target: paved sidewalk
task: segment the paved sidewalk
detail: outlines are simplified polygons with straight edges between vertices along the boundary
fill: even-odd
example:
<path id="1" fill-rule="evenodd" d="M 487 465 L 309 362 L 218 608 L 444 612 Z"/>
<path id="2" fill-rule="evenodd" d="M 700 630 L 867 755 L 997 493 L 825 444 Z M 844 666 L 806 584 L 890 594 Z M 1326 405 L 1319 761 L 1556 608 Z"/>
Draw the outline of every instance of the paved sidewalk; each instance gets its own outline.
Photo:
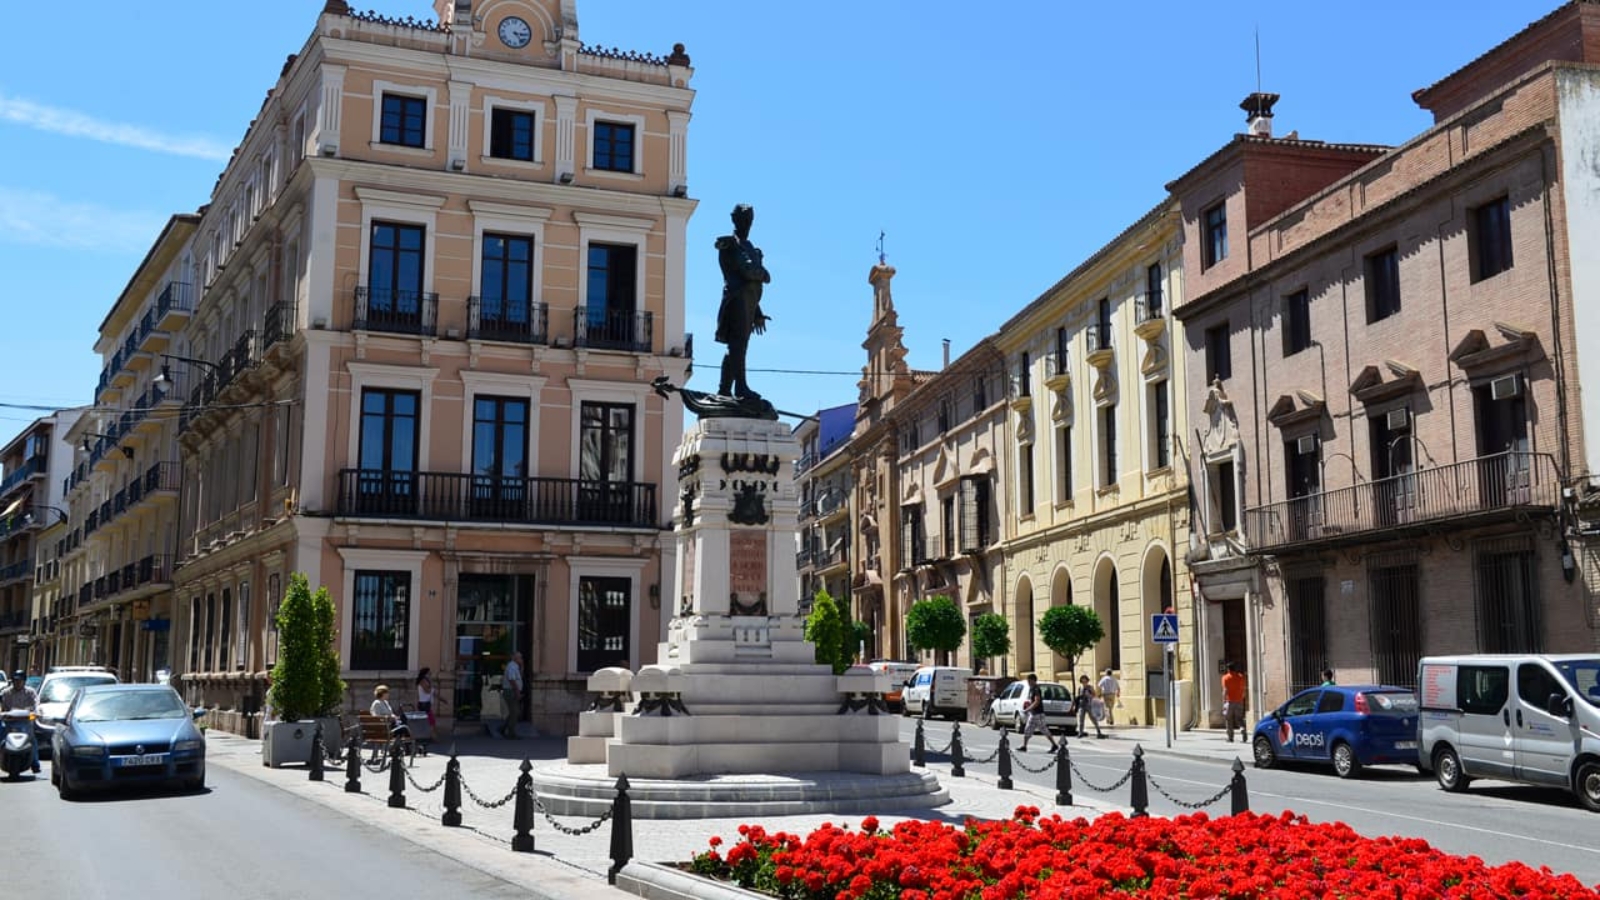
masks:
<path id="1" fill-rule="evenodd" d="M 1108 740 L 1099 743 L 1110 744 L 1123 752 L 1131 752 L 1131 744 L 1139 744 L 1146 753 L 1165 754 L 1197 759 L 1216 760 L 1231 763 L 1236 757 L 1248 767 L 1252 765 L 1253 759 L 1249 736 L 1235 735 L 1234 742 L 1228 742 L 1224 730 L 1199 729 L 1179 732 L 1172 740 L 1171 748 L 1167 748 L 1167 733 L 1161 726 L 1132 726 L 1118 725 L 1104 728 Z M 1096 741 L 1091 735 L 1087 742 Z"/>
<path id="2" fill-rule="evenodd" d="M 610 823 L 582 836 L 561 834 L 544 815 L 535 814 L 535 854 L 512 852 L 514 800 L 488 811 L 463 794 L 462 828 L 446 828 L 439 822 L 443 811 L 442 781 L 450 747 L 435 745 L 436 753 L 417 759 L 406 785 L 406 810 L 388 808 L 390 774 L 362 770 L 362 794 L 345 793 L 345 768 L 328 767 L 322 783 L 310 782 L 305 767 L 267 768 L 260 764 L 260 742 L 213 731 L 208 734 L 208 762 L 253 777 L 386 830 L 494 876 L 527 888 L 535 897 L 562 900 L 593 897 L 605 889 L 609 861 Z M 973 772 L 961 779 L 949 777 L 948 765 L 930 765 L 950 794 L 951 803 L 916 815 L 879 815 L 884 827 L 911 817 L 959 823 L 967 818 L 1007 819 L 1019 804 L 1065 815 L 1091 817 L 1107 811 L 1124 808 L 1075 794 L 1073 808 L 1055 808 L 1054 793 L 1018 781 L 1015 790 L 999 791 L 992 777 Z M 825 821 L 858 823 L 862 815 L 815 815 L 659 821 L 634 820 L 634 858 L 651 862 L 685 861 L 705 849 L 714 834 L 733 844 L 739 824 L 755 821 L 769 829 L 805 834 Z M 565 739 L 500 740 L 473 736 L 456 742 L 464 785 L 489 805 L 505 800 L 514 789 L 524 755 L 535 765 L 565 760 Z M 568 829 L 582 828 L 595 820 L 560 817 L 555 820 Z"/>

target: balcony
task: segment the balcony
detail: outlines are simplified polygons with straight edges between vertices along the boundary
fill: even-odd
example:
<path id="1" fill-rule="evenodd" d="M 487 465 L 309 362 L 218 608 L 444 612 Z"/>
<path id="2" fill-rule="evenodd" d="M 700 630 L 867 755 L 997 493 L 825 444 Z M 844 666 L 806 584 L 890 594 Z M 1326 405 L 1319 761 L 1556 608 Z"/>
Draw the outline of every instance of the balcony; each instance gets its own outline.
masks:
<path id="1" fill-rule="evenodd" d="M 285 347 L 294 334 L 297 318 L 294 303 L 279 302 L 269 307 L 263 317 L 263 326 L 261 332 L 261 350 L 263 357 L 272 355 L 273 351 Z"/>
<path id="2" fill-rule="evenodd" d="M 155 359 L 155 355 L 165 351 L 170 343 L 170 333 L 156 326 L 157 311 L 152 306 L 143 316 L 137 333 L 136 350 L 147 359 Z"/>
<path id="3" fill-rule="evenodd" d="M 658 528 L 655 484 L 595 481 L 564 478 L 491 478 L 467 474 L 346 469 L 340 471 L 337 517 L 482 522 L 556 526 L 597 526 Z"/>
<path id="4" fill-rule="evenodd" d="M 1558 508 L 1561 486 L 1552 454 L 1509 451 L 1270 504 L 1246 510 L 1247 537 L 1254 551 L 1262 552 L 1389 540 L 1408 532 L 1424 532 L 1442 525 L 1465 527 Z"/>
<path id="5" fill-rule="evenodd" d="M 436 336 L 438 295 L 436 293 L 363 287 L 357 287 L 354 292 L 354 330 L 406 334 L 432 337 Z"/>
<path id="6" fill-rule="evenodd" d="M 596 306 L 578 306 L 575 313 L 574 326 L 574 346 L 642 353 L 650 352 L 653 339 L 653 314 L 649 312 L 636 312 L 628 310 L 613 310 Z"/>
<path id="7" fill-rule="evenodd" d="M 816 454 L 812 453 L 807 453 L 798 458 L 794 465 L 795 476 L 798 477 L 816 465 L 818 458 Z"/>
<path id="8" fill-rule="evenodd" d="M 10 634 L 25 630 L 28 626 L 28 615 L 19 611 L 0 615 L 0 633 Z"/>
<path id="9" fill-rule="evenodd" d="M 177 460 L 153 463 L 142 476 L 142 491 L 144 499 L 161 499 L 175 497 L 179 490 L 181 477 L 181 465 Z"/>
<path id="10" fill-rule="evenodd" d="M 168 283 L 158 297 L 155 308 L 155 327 L 159 330 L 167 332 L 176 332 L 188 321 L 194 309 L 193 289 L 189 283 L 174 281 Z"/>
<path id="11" fill-rule="evenodd" d="M 171 567 L 170 558 L 165 555 L 158 554 L 144 557 L 136 565 L 136 582 L 138 586 L 153 584 L 165 584 L 171 581 Z"/>
<path id="12" fill-rule="evenodd" d="M 825 573 L 830 570 L 844 567 L 848 562 L 848 553 L 845 541 L 840 540 L 832 548 L 825 551 L 818 548 L 812 564 L 819 574 Z"/>
<path id="13" fill-rule="evenodd" d="M 797 569 L 804 569 L 810 567 L 817 552 L 815 548 L 807 548 L 797 551 L 796 558 L 796 565 Z"/>
<path id="14" fill-rule="evenodd" d="M 548 344 L 548 304 L 535 302 L 515 303 L 490 299 L 486 309 L 483 298 L 475 296 L 468 299 L 468 339 L 528 344 Z"/>
<path id="15" fill-rule="evenodd" d="M 29 458 L 19 467 L 0 481 L 0 497 L 7 495 L 15 488 L 19 486 L 29 479 L 37 476 L 41 477 L 47 474 L 48 466 L 47 457 L 42 453 Z"/>
<path id="16" fill-rule="evenodd" d="M 825 492 L 818 496 L 814 502 L 816 514 L 819 520 L 825 521 L 840 517 L 847 513 L 847 498 L 843 492 L 835 490 Z"/>
<path id="17" fill-rule="evenodd" d="M 34 569 L 33 560 L 25 559 L 0 568 L 0 583 L 7 583 L 32 576 Z"/>

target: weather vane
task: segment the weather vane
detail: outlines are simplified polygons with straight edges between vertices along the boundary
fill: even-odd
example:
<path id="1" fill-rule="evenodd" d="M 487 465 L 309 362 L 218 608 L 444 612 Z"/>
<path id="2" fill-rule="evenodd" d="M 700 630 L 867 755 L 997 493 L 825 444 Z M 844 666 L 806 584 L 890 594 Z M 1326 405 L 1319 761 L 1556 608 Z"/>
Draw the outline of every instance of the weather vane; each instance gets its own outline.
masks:
<path id="1" fill-rule="evenodd" d="M 884 248 L 885 231 L 881 230 L 877 242 L 877 247 L 880 265 L 885 264 L 886 260 L 886 256 Z"/>

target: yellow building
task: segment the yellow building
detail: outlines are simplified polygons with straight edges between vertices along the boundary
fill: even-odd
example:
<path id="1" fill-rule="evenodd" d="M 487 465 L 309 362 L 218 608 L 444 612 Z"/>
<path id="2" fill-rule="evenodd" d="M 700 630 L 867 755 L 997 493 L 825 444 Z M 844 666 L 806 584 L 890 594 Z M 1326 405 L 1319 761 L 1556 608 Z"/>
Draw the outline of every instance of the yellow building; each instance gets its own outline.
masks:
<path id="1" fill-rule="evenodd" d="M 1183 404 L 1184 356 L 1175 353 L 1170 312 L 1181 291 L 1181 249 L 1176 205 L 1163 201 L 1003 325 L 993 340 L 1008 364 L 1010 423 L 1005 449 L 1005 611 L 1013 626 L 1013 669 L 1064 682 L 1112 668 L 1123 687 L 1118 720 L 1145 724 L 1165 718 L 1163 647 L 1152 640 L 1151 616 L 1171 608 L 1180 616 L 1177 678 L 1196 679 L 1190 578 L 1184 564 L 1191 526 L 1185 460 L 1179 455 L 1188 421 Z M 1106 638 L 1067 672 L 1068 661 L 1051 653 L 1038 637 L 1036 623 L 1048 608 L 1073 603 L 1092 607 L 1106 627 Z"/>

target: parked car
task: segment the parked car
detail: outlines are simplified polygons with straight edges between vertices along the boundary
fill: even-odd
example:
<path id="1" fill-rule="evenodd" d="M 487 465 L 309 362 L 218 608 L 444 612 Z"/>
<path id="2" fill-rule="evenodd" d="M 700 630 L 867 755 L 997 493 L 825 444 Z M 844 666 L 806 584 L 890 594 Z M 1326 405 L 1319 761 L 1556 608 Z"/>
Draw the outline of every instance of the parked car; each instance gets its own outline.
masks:
<path id="1" fill-rule="evenodd" d="M 120 680 L 109 669 L 91 666 L 64 666 L 52 668 L 44 678 L 38 691 L 39 701 L 36 728 L 41 757 L 51 757 L 51 739 L 75 692 L 80 688 L 91 685 L 116 684 Z"/>
<path id="2" fill-rule="evenodd" d="M 881 660 L 869 662 L 868 667 L 875 672 L 887 672 L 890 676 L 890 687 L 883 697 L 891 712 L 903 709 L 903 695 L 904 689 L 919 668 L 916 663 Z"/>
<path id="3" fill-rule="evenodd" d="M 51 767 L 51 779 L 63 799 L 70 799 L 84 789 L 147 783 L 171 783 L 195 790 L 205 787 L 205 738 L 193 720 L 204 712 L 190 709 L 171 686 L 103 684 L 79 688 L 53 736 L 55 760 Z"/>
<path id="4" fill-rule="evenodd" d="M 922 666 L 917 669 L 903 693 L 903 707 L 906 715 L 939 715 L 960 720 L 965 718 L 967 706 L 967 683 L 971 675 L 968 669 L 956 667 L 938 666 Z"/>
<path id="5" fill-rule="evenodd" d="M 1463 791 L 1473 778 L 1483 777 L 1570 789 L 1587 809 L 1600 813 L 1600 655 L 1531 655 L 1479 655 L 1423 658 L 1419 664 L 1419 680 L 1422 708 L 1419 734 L 1421 767 L 1434 773 L 1444 791 Z"/>
<path id="6" fill-rule="evenodd" d="M 1023 711 L 1028 695 L 1028 685 L 1024 680 L 1007 685 L 991 702 L 985 718 L 985 724 L 995 728 L 1007 727 L 1020 732 L 1024 726 L 1025 716 Z M 1075 712 L 1073 706 L 1073 694 L 1066 686 L 1055 682 L 1038 682 L 1042 694 L 1047 727 L 1069 734 L 1076 734 Z"/>
<path id="7" fill-rule="evenodd" d="M 1418 765 L 1418 696 L 1408 688 L 1382 685 L 1320 686 L 1300 692 L 1260 721 L 1254 731 L 1252 745 L 1256 766 L 1267 769 L 1280 762 L 1305 762 L 1330 764 L 1341 778 L 1358 776 L 1363 766 L 1385 764 Z"/>

